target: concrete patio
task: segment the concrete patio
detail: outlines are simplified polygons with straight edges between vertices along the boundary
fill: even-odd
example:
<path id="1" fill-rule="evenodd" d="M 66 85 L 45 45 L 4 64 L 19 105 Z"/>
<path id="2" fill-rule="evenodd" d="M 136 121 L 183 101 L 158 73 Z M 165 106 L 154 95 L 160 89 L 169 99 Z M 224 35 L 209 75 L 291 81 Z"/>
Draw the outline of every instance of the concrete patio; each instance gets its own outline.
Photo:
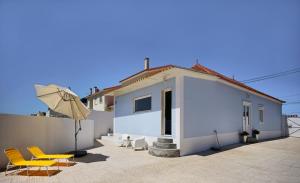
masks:
<path id="1" fill-rule="evenodd" d="M 149 155 L 147 151 L 134 151 L 131 149 L 117 147 L 106 141 L 102 140 L 98 147 L 88 150 L 89 155 L 84 158 L 77 159 L 78 163 L 71 167 L 61 167 L 62 171 L 50 177 L 42 176 L 22 176 L 12 175 L 4 176 L 4 172 L 0 172 L 0 182 L 62 182 L 60 183 L 75 182 L 81 183 L 84 182 L 299 182 L 300 178 L 300 138 L 290 137 L 290 138 L 268 141 L 250 145 L 240 146 L 224 151 L 218 153 L 210 152 L 171 159 L 154 157 Z"/>

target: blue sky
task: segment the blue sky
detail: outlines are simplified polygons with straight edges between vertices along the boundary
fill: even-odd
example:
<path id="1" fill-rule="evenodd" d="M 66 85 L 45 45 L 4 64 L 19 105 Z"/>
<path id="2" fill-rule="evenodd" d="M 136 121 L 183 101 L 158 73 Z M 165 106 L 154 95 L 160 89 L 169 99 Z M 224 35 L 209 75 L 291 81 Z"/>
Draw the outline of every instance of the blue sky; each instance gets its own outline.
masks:
<path id="1" fill-rule="evenodd" d="M 127 76 L 143 69 L 143 57 L 150 56 L 151 66 L 157 66 L 171 64 L 189 67 L 193 65 L 197 57 L 200 63 L 210 68 L 229 76 L 235 75 L 236 80 L 242 80 L 292 69 L 300 66 L 300 1 L 296 0 L 256 0 L 216 1 L 212 0 L 202 1 L 161 1 L 157 0 L 149 1 L 116 1 L 112 0 L 102 1 L 51 0 L 47 1 L 35 0 L 20 1 L 14 0 L 0 0 L 0 7 L 0 100 L 0 113 L 6 113 L 29 114 L 34 112 L 46 110 L 46 106 L 36 99 L 33 85 L 37 83 L 44 84 L 54 83 L 64 86 L 69 86 L 81 97 L 87 95 L 90 87 L 97 86 L 102 88 L 114 85 Z M 250 84 L 253 87 L 274 96 L 289 101 L 300 101 L 300 73 Z M 284 112 L 295 112 L 300 113 L 300 104 L 283 106 Z"/>

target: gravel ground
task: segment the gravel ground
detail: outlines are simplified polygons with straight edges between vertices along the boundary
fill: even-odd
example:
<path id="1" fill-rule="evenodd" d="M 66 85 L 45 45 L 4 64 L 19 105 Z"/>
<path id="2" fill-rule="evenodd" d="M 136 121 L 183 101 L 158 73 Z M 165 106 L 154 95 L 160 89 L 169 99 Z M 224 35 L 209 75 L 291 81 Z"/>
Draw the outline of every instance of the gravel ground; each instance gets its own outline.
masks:
<path id="1" fill-rule="evenodd" d="M 69 167 L 62 167 L 60 172 L 50 177 L 44 176 L 25 176 L 23 171 L 20 176 L 13 173 L 5 177 L 3 172 L 0 173 L 0 182 L 54 182 L 69 183 L 96 182 L 172 182 L 177 183 L 187 182 L 191 183 L 196 182 L 227 182 L 231 183 L 236 182 L 300 182 L 300 138 L 291 137 L 288 138 L 263 142 L 244 146 L 240 146 L 224 151 L 216 153 L 212 152 L 208 152 L 200 154 L 176 158 L 159 158 L 148 155 L 147 151 L 134 151 L 131 149 L 116 147 L 106 141 L 100 141 L 103 146 L 99 145 L 99 147 L 89 150 L 89 155 L 83 158 L 79 159 L 76 165 Z M 45 175 L 43 171 L 33 170 L 30 174 L 36 174 Z"/>

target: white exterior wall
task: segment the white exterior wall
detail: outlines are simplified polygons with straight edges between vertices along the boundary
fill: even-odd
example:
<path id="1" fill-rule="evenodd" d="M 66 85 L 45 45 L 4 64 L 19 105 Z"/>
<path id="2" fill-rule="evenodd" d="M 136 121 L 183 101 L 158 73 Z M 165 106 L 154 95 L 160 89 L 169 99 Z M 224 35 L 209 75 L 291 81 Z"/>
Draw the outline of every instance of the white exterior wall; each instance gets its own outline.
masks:
<path id="1" fill-rule="evenodd" d="M 95 139 L 99 139 L 102 136 L 107 135 L 109 129 L 113 130 L 113 112 L 100 111 L 96 111 L 94 109 L 88 117 L 88 119 L 93 120 L 94 122 L 94 137 Z"/>
<path id="2" fill-rule="evenodd" d="M 116 134 L 128 134 L 132 136 L 146 136 L 154 138 L 160 136 L 161 113 L 160 102 L 161 90 L 165 88 L 171 88 L 174 93 L 172 104 L 172 136 L 180 149 L 180 154 L 185 155 L 206 150 L 217 145 L 216 137 L 214 131 L 217 129 L 220 145 L 223 146 L 240 142 L 240 138 L 239 134 L 243 128 L 243 102 L 251 102 L 251 112 L 250 116 L 252 123 L 251 129 L 257 129 L 261 132 L 260 139 L 266 139 L 278 137 L 282 136 L 282 117 L 281 104 L 270 99 L 238 88 L 226 83 L 216 77 L 209 76 L 193 72 L 185 72 L 178 70 L 175 75 L 176 78 L 168 80 L 169 84 L 166 82 L 161 82 L 120 95 L 116 97 L 114 120 L 114 127 Z M 140 113 L 134 113 L 132 103 L 133 98 L 142 96 L 152 94 L 153 110 Z M 259 122 L 258 108 L 262 105 L 264 109 L 264 123 Z"/>
<path id="3" fill-rule="evenodd" d="M 152 141 L 156 140 L 156 138 L 161 136 L 161 121 L 162 117 L 161 110 L 161 92 L 166 89 L 172 89 L 172 137 L 176 140 L 177 115 L 177 107 L 176 105 L 177 99 L 176 82 L 174 78 L 140 89 L 115 97 L 114 120 L 114 131 L 115 135 L 128 134 L 133 137 L 147 136 L 148 142 L 152 146 Z M 151 94 L 152 100 L 152 106 L 150 111 L 134 112 L 134 99 L 138 97 L 146 96 Z"/>
<path id="4" fill-rule="evenodd" d="M 74 150 L 74 146 L 75 141 L 74 134 L 74 120 L 65 118 L 58 118 L 38 116 L 28 116 L 14 115 L 0 114 L 0 168 L 3 168 L 7 162 L 7 159 L 3 152 L 5 148 L 13 147 L 19 149 L 26 159 L 30 159 L 31 157 L 26 148 L 26 147 L 35 145 L 40 147 L 42 149 L 47 153 L 62 153 Z M 82 131 L 79 132 L 78 137 L 78 148 L 80 149 L 92 147 L 94 144 L 94 124 L 93 120 L 85 120 L 81 122 L 82 127 Z"/>
<path id="5" fill-rule="evenodd" d="M 261 131 L 260 139 L 265 139 L 277 137 L 281 137 L 281 105 L 270 100 L 232 87 L 220 82 L 200 79 L 189 77 L 184 77 L 184 91 L 183 136 L 181 144 L 181 155 L 189 154 L 205 150 L 217 145 L 216 137 L 213 130 L 218 130 L 218 135 L 221 146 L 237 143 L 239 142 L 239 134 L 243 128 L 243 101 L 251 102 L 251 111 L 250 116 L 252 127 Z M 259 123 L 258 109 L 259 105 L 264 105 L 264 123 Z"/>

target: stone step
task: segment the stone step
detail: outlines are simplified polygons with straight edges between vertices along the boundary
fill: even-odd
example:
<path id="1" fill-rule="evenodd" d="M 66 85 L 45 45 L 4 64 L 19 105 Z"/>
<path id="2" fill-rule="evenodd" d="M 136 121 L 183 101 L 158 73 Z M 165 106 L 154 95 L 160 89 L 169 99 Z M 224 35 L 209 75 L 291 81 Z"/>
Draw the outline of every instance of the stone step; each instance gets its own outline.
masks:
<path id="1" fill-rule="evenodd" d="M 160 137 L 156 140 L 160 143 L 173 143 L 173 139 L 171 138 L 164 138 Z"/>
<path id="2" fill-rule="evenodd" d="M 153 147 L 149 147 L 149 152 L 148 150 L 149 154 L 150 154 L 154 156 L 161 157 L 179 157 L 180 155 L 180 150 L 178 149 L 161 149 Z"/>
<path id="3" fill-rule="evenodd" d="M 248 137 L 247 140 L 248 143 L 254 143 L 258 142 L 256 138 L 254 137 Z"/>
<path id="4" fill-rule="evenodd" d="M 167 143 L 153 142 L 153 147 L 160 149 L 176 149 L 177 147 L 177 145 L 173 143 Z"/>

